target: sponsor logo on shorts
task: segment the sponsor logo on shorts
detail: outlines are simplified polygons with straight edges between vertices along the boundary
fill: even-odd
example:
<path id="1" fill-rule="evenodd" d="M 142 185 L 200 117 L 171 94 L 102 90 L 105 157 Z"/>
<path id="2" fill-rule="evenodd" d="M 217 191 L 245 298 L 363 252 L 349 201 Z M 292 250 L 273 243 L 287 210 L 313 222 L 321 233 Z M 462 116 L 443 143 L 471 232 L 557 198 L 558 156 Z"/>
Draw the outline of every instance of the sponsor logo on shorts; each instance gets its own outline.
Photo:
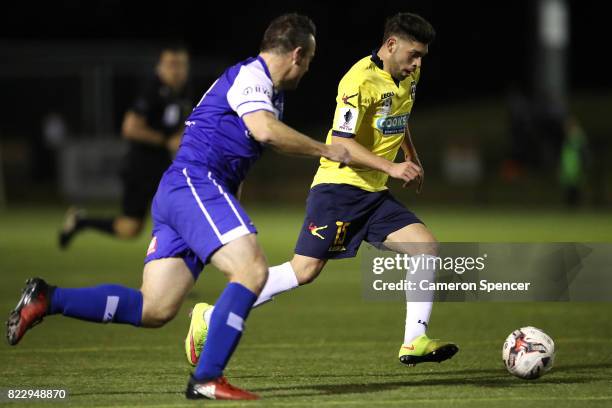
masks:
<path id="1" fill-rule="evenodd" d="M 319 227 L 315 225 L 315 224 L 311 222 L 308 227 L 308 229 L 312 235 L 319 238 L 323 240 L 326 239 L 318 232 L 327 228 L 328 227 L 327 225 Z"/>
<path id="2" fill-rule="evenodd" d="M 147 256 L 151 255 L 152 254 L 157 250 L 157 237 L 155 236 L 153 236 L 152 240 L 151 240 L 147 250 Z"/>

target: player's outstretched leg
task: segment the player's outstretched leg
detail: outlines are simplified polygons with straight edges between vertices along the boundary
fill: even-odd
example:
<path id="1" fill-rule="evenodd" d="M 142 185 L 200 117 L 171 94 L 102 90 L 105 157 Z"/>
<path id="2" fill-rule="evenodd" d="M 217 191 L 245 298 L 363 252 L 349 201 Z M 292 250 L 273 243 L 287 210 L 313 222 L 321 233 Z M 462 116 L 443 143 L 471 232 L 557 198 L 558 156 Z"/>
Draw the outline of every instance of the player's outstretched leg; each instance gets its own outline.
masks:
<path id="1" fill-rule="evenodd" d="M 244 323 L 267 278 L 268 270 L 265 258 L 262 251 L 257 242 L 254 234 L 249 234 L 232 241 L 221 248 L 212 256 L 211 261 L 216 267 L 224 272 L 230 281 L 217 301 L 208 326 L 208 335 L 198 364 L 187 385 L 185 396 L 190 399 L 231 399 L 238 400 L 257 399 L 258 396 L 233 386 L 227 382 L 223 375 L 224 370 L 239 342 L 244 328 Z"/>
<path id="2" fill-rule="evenodd" d="M 194 277 L 182 258 L 165 258 L 148 262 L 144 269 L 142 289 L 138 290 L 118 285 L 108 284 L 84 288 L 62 288 L 49 285 L 40 278 L 29 279 L 17 305 L 11 313 L 7 322 L 7 341 L 13 345 L 17 344 L 28 330 L 48 315 L 58 314 L 92 322 L 130 324 L 134 326 L 153 327 L 161 327 L 175 316 L 194 283 Z"/>
<path id="3" fill-rule="evenodd" d="M 110 322 L 131 324 L 139 327 L 141 323 L 143 298 L 141 291 L 117 285 L 103 285 L 87 288 L 60 288 L 49 285 L 43 280 L 39 278 L 33 278 L 28 280 L 17 305 L 11 313 L 7 322 L 7 339 L 10 345 L 16 345 L 28 330 L 43 320 L 44 316 L 57 314 L 89 321 L 105 323 Z"/>

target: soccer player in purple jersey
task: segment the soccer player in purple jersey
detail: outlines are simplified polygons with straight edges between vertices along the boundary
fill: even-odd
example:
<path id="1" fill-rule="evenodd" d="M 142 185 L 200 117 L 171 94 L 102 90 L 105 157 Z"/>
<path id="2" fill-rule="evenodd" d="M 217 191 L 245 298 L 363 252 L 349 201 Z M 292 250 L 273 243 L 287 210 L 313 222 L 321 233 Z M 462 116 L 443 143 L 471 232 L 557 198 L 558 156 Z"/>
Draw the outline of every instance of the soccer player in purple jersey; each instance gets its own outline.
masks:
<path id="1" fill-rule="evenodd" d="M 266 144 L 284 153 L 323 157 L 345 164 L 350 163 L 350 155 L 345 147 L 320 143 L 282 124 L 283 90 L 295 89 L 308 68 L 315 52 L 315 26 L 308 17 L 289 13 L 273 20 L 264 34 L 259 55 L 236 64 L 225 71 L 203 96 L 186 123 L 186 130 L 177 156 L 162 178 L 152 205 L 153 235 L 145 261 L 142 287 L 138 290 L 115 285 L 104 285 L 87 288 L 64 288 L 49 285 L 40 278 L 30 279 L 7 323 L 7 341 L 14 346 L 19 342 L 27 330 L 48 315 L 58 314 L 96 322 L 126 323 L 142 327 L 161 327 L 175 316 L 205 264 L 212 263 L 227 276 L 229 283 L 216 302 L 201 360 L 187 383 L 186 398 L 231 399 L 256 399 L 256 395 L 232 386 L 223 376 L 223 372 L 242 335 L 244 323 L 268 276 L 268 264 L 256 238 L 256 229 L 236 198 L 237 191 L 252 164 L 258 159 Z"/>

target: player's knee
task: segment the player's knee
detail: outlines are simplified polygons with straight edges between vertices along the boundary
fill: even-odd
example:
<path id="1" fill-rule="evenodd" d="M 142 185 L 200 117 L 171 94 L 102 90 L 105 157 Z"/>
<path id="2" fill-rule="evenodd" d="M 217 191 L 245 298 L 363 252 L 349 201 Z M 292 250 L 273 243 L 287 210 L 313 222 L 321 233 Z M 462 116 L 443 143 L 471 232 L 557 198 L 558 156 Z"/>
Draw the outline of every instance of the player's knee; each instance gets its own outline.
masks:
<path id="1" fill-rule="evenodd" d="M 249 259 L 242 262 L 233 270 L 226 273 L 226 275 L 230 280 L 241 284 L 257 294 L 259 294 L 263 288 L 268 278 L 268 266 L 265 257 L 262 252 L 261 256 L 256 255 Z"/>

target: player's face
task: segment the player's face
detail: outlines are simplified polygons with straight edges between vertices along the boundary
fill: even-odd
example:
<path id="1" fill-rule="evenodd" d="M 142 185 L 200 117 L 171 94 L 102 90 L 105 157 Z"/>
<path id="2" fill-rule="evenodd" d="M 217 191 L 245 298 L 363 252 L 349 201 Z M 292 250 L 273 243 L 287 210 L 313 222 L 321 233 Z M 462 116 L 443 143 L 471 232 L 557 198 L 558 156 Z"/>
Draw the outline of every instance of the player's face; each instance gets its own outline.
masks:
<path id="1" fill-rule="evenodd" d="M 189 57 L 187 53 L 183 51 L 176 52 L 167 50 L 162 52 L 157 67 L 157 73 L 161 81 L 172 88 L 179 89 L 186 83 L 189 71 Z"/>
<path id="2" fill-rule="evenodd" d="M 428 53 L 428 45 L 419 42 L 401 38 L 402 37 L 393 37 L 395 41 L 390 48 L 391 57 L 390 72 L 393 77 L 401 81 L 407 77 L 418 68 L 421 67 L 422 58 Z"/>
<path id="3" fill-rule="evenodd" d="M 292 60 L 292 66 L 285 80 L 284 89 L 292 90 L 297 88 L 302 77 L 308 72 L 310 64 L 315 55 L 316 43 L 314 37 L 311 35 L 308 47 L 299 49 L 293 52 L 291 56 Z"/>

